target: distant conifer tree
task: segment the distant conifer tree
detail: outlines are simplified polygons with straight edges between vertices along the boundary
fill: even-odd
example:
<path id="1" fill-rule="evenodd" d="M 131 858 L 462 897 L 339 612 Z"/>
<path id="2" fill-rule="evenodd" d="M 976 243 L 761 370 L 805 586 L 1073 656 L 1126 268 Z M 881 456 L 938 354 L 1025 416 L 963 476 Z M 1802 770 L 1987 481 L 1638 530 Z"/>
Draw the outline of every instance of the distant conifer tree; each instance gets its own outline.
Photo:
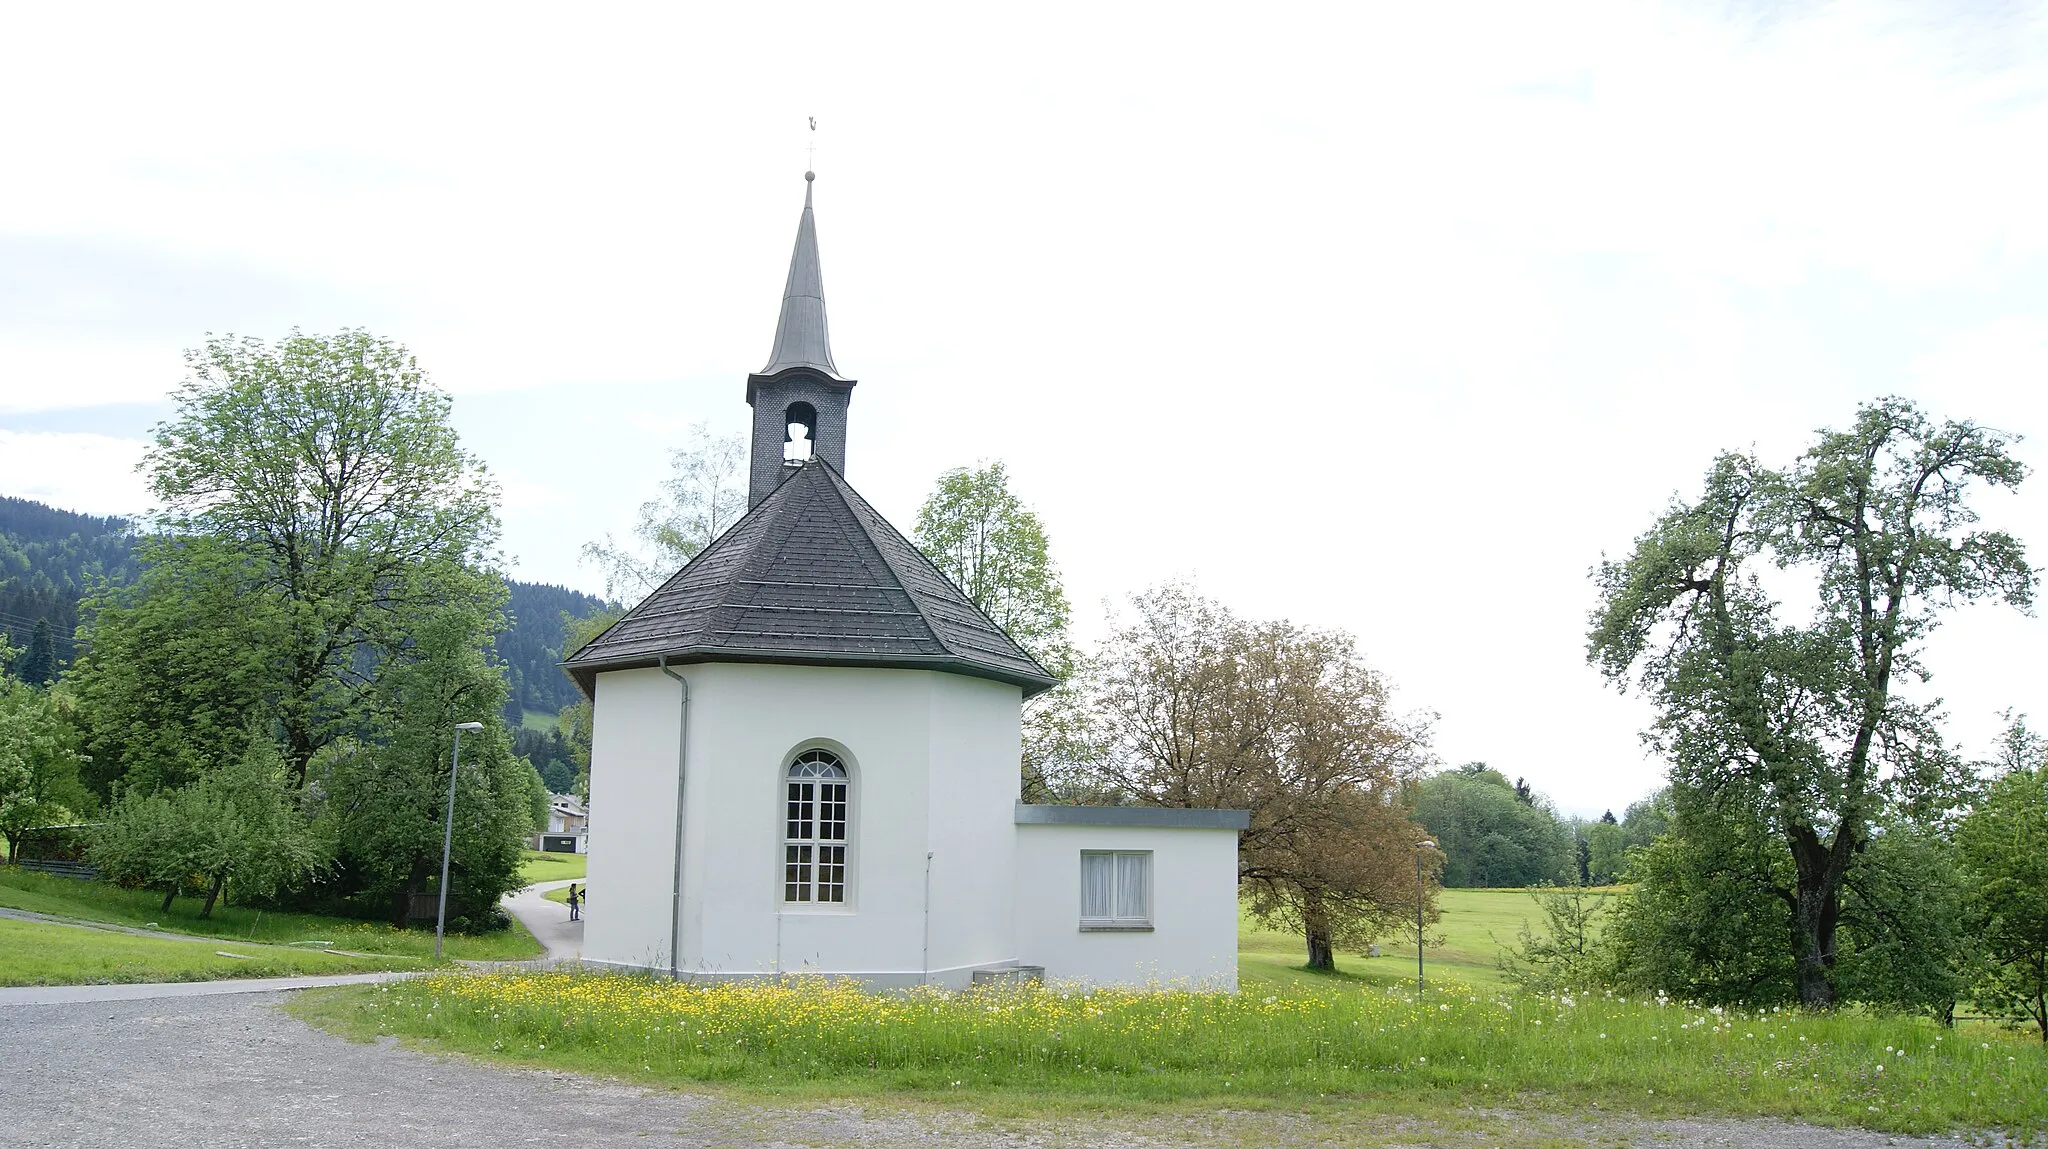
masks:
<path id="1" fill-rule="evenodd" d="M 48 618 L 39 618 L 34 625 L 29 645 L 18 665 L 17 676 L 22 680 L 37 686 L 47 686 L 56 678 L 58 669 L 54 640 Z"/>

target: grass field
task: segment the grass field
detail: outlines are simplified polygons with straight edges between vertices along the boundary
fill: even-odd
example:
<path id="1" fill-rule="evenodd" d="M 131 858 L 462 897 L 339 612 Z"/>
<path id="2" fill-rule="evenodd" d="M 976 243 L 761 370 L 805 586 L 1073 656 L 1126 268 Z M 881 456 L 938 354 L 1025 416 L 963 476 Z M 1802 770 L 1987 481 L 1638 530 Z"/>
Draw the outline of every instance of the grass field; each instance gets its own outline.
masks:
<path id="1" fill-rule="evenodd" d="M 588 855 L 526 851 L 521 867 L 521 876 L 523 883 L 528 885 L 547 881 L 581 879 L 586 875 Z"/>
<path id="2" fill-rule="evenodd" d="M 424 960 L 393 955 L 361 957 L 238 942 L 192 942 L 143 937 L 75 927 L 0 919 L 0 986 L 92 984 L 323 975 L 424 967 Z"/>
<path id="3" fill-rule="evenodd" d="M 1514 944 L 1524 923 L 1541 924 L 1542 915 L 1529 891 L 1517 889 L 1447 889 L 1440 893 L 1441 919 L 1427 928 L 1424 956 L 1426 982 L 1443 976 L 1486 991 L 1506 988 L 1497 963 L 1503 948 Z M 1247 916 L 1240 921 L 1240 977 L 1283 985 L 1314 981 L 1318 976 L 1304 972 L 1305 943 L 1301 936 L 1268 931 Z M 1336 959 L 1340 975 L 1373 985 L 1413 985 L 1416 972 L 1415 936 L 1412 927 L 1408 931 L 1380 939 L 1381 956 L 1376 958 L 1341 952 Z M 1593 891 L 1604 897 L 1614 891 L 1604 889 Z"/>
<path id="4" fill-rule="evenodd" d="M 1514 889 L 1443 890 L 1440 895 L 1441 920 L 1427 928 L 1424 955 L 1426 980 L 1444 977 L 1489 990 L 1506 988 L 1497 961 L 1503 947 L 1512 945 L 1525 922 L 1540 922 L 1542 916 L 1528 890 Z M 1273 987 L 1313 984 L 1327 977 L 1302 970 L 1306 944 L 1300 936 L 1268 930 L 1245 913 L 1240 920 L 1240 977 L 1250 983 Z M 1338 955 L 1339 977 L 1375 986 L 1412 985 L 1416 971 L 1413 931 L 1381 940 L 1381 957 L 1347 953 Z M 583 877 L 582 856 L 529 853 L 525 872 L 529 882 Z M 564 903 L 566 886 L 543 894 L 547 900 Z M 546 869 L 552 862 L 561 866 L 559 870 Z M 1613 891 L 1597 890 L 1602 897 Z"/>
<path id="5" fill-rule="evenodd" d="M 2048 1051 L 2021 1036 L 1987 1027 L 1944 1030 L 1923 1018 L 1844 1010 L 1828 1015 L 1704 1010 L 1666 1001 L 1516 994 L 1501 981 L 1496 956 L 1539 911 L 1527 891 L 1451 891 L 1425 954 L 1430 990 L 1416 998 L 1413 951 L 1388 940 L 1380 959 L 1342 953 L 1337 977 L 1305 972 L 1299 939 L 1245 925 L 1238 994 L 1028 991 L 965 995 L 874 995 L 827 983 L 675 986 L 651 979 L 577 974 L 507 974 L 298 995 L 289 1008 L 302 1017 L 359 1040 L 394 1034 L 450 1051 L 666 1085 L 715 1081 L 761 1096 L 910 1098 L 1013 1114 L 1054 1114 L 1141 1105 L 1169 1113 L 1270 1108 L 1341 1114 L 1542 1112 L 1782 1118 L 1901 1131 L 2048 1130 Z"/>
<path id="6" fill-rule="evenodd" d="M 915 1098 L 1028 1111 L 1129 1105 L 1222 1107 L 1397 1102 L 1434 1107 L 1777 1117 L 1919 1132 L 1963 1128 L 2048 1129 L 2048 1052 L 2005 1034 L 1944 1031 L 1925 1019 L 1860 1013 L 1722 1012 L 1657 1001 L 1509 995 L 1444 982 L 1418 1000 L 1412 990 L 1326 978 L 1261 994 L 1088 992 L 1027 988 L 1000 992 L 872 994 L 822 980 L 693 986 L 619 975 L 525 973 L 431 977 L 402 984 L 300 995 L 290 1009 L 356 1040 L 398 1034 L 443 1049 L 665 1085 L 718 1081 L 767 1095 Z"/>
<path id="7" fill-rule="evenodd" d="M 557 714 L 538 711 L 526 710 L 522 712 L 521 726 L 525 729 L 545 733 L 557 729 L 559 718 Z"/>
<path id="8" fill-rule="evenodd" d="M 433 952 L 432 930 L 401 930 L 376 922 L 218 905 L 210 919 L 200 919 L 201 900 L 180 897 L 168 912 L 160 911 L 161 895 L 0 866 L 0 906 L 77 919 L 149 928 L 238 942 L 258 943 L 331 942 L 331 948 L 383 955 L 426 958 Z M 515 921 L 509 930 L 484 936 L 449 935 L 444 951 L 450 960 L 522 960 L 544 952 L 528 932 Z"/>

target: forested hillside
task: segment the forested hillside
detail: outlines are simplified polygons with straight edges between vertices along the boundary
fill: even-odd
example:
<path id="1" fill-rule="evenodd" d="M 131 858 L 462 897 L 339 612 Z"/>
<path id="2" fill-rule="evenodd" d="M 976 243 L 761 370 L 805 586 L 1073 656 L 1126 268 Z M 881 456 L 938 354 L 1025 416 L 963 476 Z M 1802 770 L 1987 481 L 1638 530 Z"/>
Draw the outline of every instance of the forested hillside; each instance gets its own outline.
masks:
<path id="1" fill-rule="evenodd" d="M 557 665 L 563 656 L 563 616 L 586 617 L 605 607 L 601 599 L 559 586 L 508 580 L 510 596 L 506 609 L 512 625 L 496 639 L 496 652 L 506 662 L 511 686 L 510 703 L 526 711 L 552 715 L 579 698 L 575 687 Z M 517 726 L 520 717 L 508 712 L 507 719 Z"/>
<path id="2" fill-rule="evenodd" d="M 55 508 L 35 501 L 0 495 L 0 629 L 17 652 L 15 671 L 30 681 L 47 682 L 74 660 L 79 604 L 96 580 L 124 583 L 136 576 L 133 527 L 124 519 L 89 516 Z M 583 618 L 604 606 L 596 597 L 557 586 L 509 580 L 508 629 L 497 638 L 496 651 L 507 665 L 513 703 L 522 712 L 553 714 L 577 698 L 574 686 L 555 665 L 562 658 L 563 612 Z M 508 704 L 507 718 L 516 726 L 522 717 Z"/>
<path id="3" fill-rule="evenodd" d="M 0 629 L 20 655 L 16 669 L 23 677 L 42 685 L 73 658 L 78 604 L 94 580 L 127 581 L 135 570 L 129 524 L 123 519 L 94 517 L 57 509 L 31 500 L 0 496 Z"/>

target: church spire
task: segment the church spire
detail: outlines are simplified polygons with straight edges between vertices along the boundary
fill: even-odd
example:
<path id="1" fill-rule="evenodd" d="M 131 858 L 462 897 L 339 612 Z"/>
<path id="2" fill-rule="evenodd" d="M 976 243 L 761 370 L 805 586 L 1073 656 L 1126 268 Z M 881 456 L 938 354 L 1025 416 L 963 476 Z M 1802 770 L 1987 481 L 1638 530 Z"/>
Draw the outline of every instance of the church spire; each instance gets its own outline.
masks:
<path id="1" fill-rule="evenodd" d="M 757 374 L 771 376 L 791 367 L 809 367 L 836 379 L 840 378 L 831 354 L 812 201 L 813 172 L 806 171 L 806 200 L 802 211 L 769 363 Z"/>
<path id="2" fill-rule="evenodd" d="M 814 173 L 806 172 L 806 195 L 769 364 L 747 379 L 746 400 L 754 409 L 749 469 L 749 507 L 760 503 L 809 458 L 821 459 L 845 474 L 847 421 L 851 392 L 857 381 L 840 376 L 830 352 L 811 192 Z"/>

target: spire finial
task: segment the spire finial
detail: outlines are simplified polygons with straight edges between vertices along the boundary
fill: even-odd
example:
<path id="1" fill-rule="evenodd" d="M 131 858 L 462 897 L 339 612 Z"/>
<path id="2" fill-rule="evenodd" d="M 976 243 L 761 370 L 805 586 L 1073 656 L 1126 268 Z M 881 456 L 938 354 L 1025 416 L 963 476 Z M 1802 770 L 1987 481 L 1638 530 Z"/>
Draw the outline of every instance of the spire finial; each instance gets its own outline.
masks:
<path id="1" fill-rule="evenodd" d="M 809 126 L 810 136 L 807 158 L 807 169 L 804 174 L 806 185 L 806 208 L 811 205 L 811 185 L 815 180 L 815 159 L 817 122 L 815 116 L 807 117 Z"/>
<path id="2" fill-rule="evenodd" d="M 815 172 L 806 171 L 806 192 L 770 360 L 759 374 L 770 375 L 792 366 L 809 366 L 835 379 L 839 377 L 830 352 L 812 200 Z"/>

